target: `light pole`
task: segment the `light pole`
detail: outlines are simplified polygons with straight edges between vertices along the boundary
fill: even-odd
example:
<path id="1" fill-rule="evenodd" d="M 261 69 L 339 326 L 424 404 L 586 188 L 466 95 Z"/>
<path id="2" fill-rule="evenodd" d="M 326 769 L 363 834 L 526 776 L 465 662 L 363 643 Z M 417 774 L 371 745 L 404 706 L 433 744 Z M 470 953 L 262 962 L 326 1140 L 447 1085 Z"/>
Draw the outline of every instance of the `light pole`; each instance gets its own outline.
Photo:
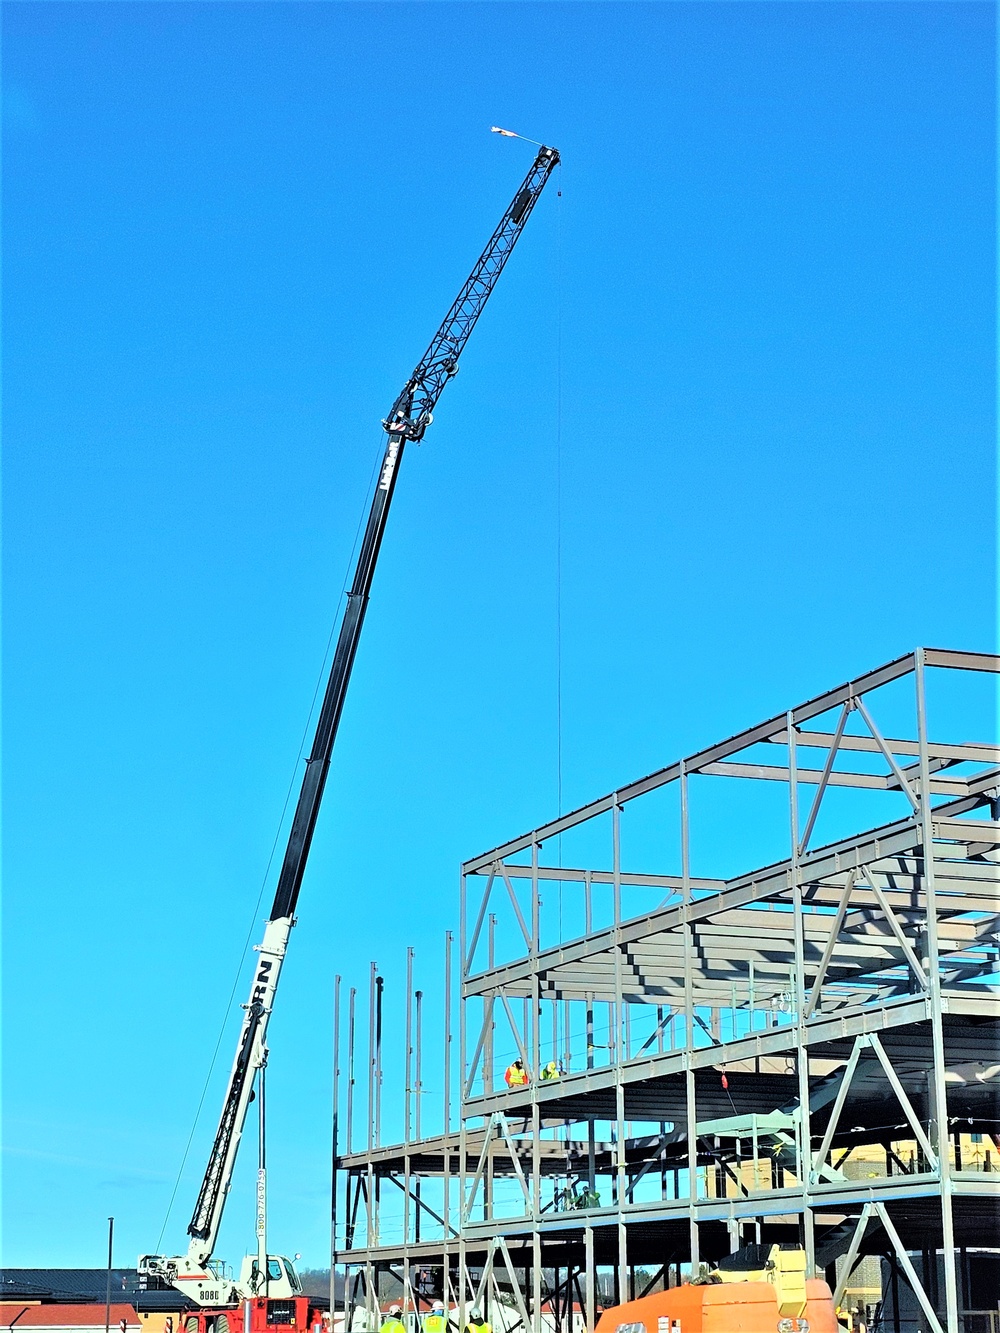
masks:
<path id="1" fill-rule="evenodd" d="M 112 1278 L 113 1248 L 114 1218 L 109 1216 L 108 1243 L 108 1254 L 106 1280 L 106 1304 L 105 1333 L 110 1333 L 111 1282 Z"/>

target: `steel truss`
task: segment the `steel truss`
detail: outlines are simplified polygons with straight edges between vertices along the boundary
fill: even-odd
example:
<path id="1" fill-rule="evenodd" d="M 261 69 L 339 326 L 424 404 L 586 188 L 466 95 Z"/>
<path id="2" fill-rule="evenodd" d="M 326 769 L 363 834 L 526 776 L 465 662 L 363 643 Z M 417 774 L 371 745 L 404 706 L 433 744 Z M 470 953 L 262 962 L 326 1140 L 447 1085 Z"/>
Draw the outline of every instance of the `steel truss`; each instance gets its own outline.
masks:
<path id="1" fill-rule="evenodd" d="M 349 1327 L 376 1327 L 389 1273 L 411 1311 L 430 1293 L 455 1305 L 460 1329 L 472 1304 L 487 1302 L 495 1328 L 593 1328 L 603 1301 L 628 1298 L 754 1240 L 799 1241 L 841 1298 L 864 1256 L 882 1256 L 894 1296 L 881 1327 L 908 1331 L 899 1285 L 932 1333 L 976 1333 L 981 1315 L 969 1307 L 968 1254 L 1000 1243 L 1000 998 L 997 991 L 1000 876 L 1000 749 L 993 741 L 933 740 L 928 729 L 927 690 L 1000 669 L 997 655 L 918 650 L 468 861 L 462 866 L 457 1080 L 453 1071 L 450 1000 L 445 1006 L 442 1132 L 421 1135 L 420 1007 L 408 955 L 404 1142 L 381 1143 L 381 980 L 372 968 L 366 1146 L 355 1149 L 355 993 L 351 992 L 346 1045 L 348 1068 L 336 1078 L 346 1089 L 346 1137 L 335 1154 L 333 1261 L 344 1274 Z M 700 813 L 709 815 L 709 854 L 759 845 L 757 819 L 731 815 L 704 780 L 783 791 L 785 858 L 736 876 L 695 874 L 693 849 Z M 632 809 L 666 794 L 673 798 L 673 833 L 665 843 L 666 814 L 641 823 L 632 857 L 675 856 L 661 872 L 625 867 L 623 826 Z M 527 1086 L 507 1088 L 502 1069 L 516 1056 L 530 1075 Z M 597 848 L 586 868 L 562 864 L 569 844 Z M 452 938 L 448 935 L 443 988 L 450 997 Z"/>

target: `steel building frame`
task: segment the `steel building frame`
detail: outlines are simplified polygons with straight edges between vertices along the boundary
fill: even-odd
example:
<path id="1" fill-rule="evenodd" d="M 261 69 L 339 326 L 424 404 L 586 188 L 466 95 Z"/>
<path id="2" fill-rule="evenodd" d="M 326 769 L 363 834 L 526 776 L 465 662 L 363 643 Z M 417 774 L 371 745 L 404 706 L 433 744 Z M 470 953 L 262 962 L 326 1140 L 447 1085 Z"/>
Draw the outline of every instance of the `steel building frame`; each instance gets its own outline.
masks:
<path id="1" fill-rule="evenodd" d="M 984 720 L 989 742 L 930 738 L 927 679 L 1000 672 L 997 655 L 919 649 L 470 860 L 462 866 L 457 1081 L 450 1000 L 445 1004 L 441 1133 L 422 1135 L 421 993 L 412 989 L 412 952 L 408 955 L 403 1142 L 381 1143 L 381 981 L 374 966 L 369 990 L 368 1097 L 356 1096 L 356 996 L 352 990 L 343 1044 L 338 987 L 333 1263 L 343 1271 L 349 1326 L 374 1327 L 387 1273 L 415 1310 L 423 1287 L 455 1304 L 461 1329 L 469 1306 L 487 1301 L 506 1328 L 572 1327 L 574 1305 L 592 1331 L 602 1297 L 625 1299 L 753 1240 L 798 1240 L 841 1298 L 860 1259 L 880 1254 L 892 1298 L 883 1301 L 882 1328 L 915 1329 L 900 1291 L 930 1333 L 977 1333 L 987 1313 L 970 1309 L 968 1251 L 1000 1246 L 1000 1192 L 992 1174 L 1000 1143 L 1000 998 L 997 993 L 1000 874 L 1000 754 L 991 717 Z M 692 791 L 707 778 L 783 791 L 785 857 L 748 873 L 710 876 L 692 869 Z M 663 812 L 640 827 L 639 855 L 674 855 L 667 873 L 625 868 L 623 815 L 657 793 L 673 797 L 676 836 L 662 848 Z M 707 802 L 714 850 L 754 842 L 766 797 L 741 821 Z M 552 896 L 566 893 L 583 931 L 567 939 L 562 913 L 551 929 Z M 563 866 L 563 851 L 574 838 L 593 852 L 587 869 Z M 516 1054 L 530 1076 L 525 1086 L 506 1087 L 501 1067 Z M 367 1143 L 354 1149 L 356 1111 L 364 1101 Z M 444 994 L 451 994 L 453 941 L 446 938 Z M 865 831 L 816 841 L 840 822 Z M 402 1202 L 402 1216 L 386 1222 L 389 1195 Z M 898 817 L 874 824 L 889 801 Z"/>

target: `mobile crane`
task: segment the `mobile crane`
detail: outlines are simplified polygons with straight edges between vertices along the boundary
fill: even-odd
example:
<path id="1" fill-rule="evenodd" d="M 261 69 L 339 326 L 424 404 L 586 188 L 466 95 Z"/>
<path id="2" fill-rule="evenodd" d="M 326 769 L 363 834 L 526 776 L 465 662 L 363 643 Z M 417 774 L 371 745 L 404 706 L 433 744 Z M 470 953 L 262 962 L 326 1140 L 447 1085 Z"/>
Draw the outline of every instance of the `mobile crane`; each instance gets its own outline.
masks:
<path id="1" fill-rule="evenodd" d="M 250 1102 L 267 1057 L 266 1036 L 296 908 L 392 498 L 405 445 L 423 438 L 444 385 L 457 373 L 460 355 L 541 193 L 560 159 L 557 150 L 543 145 L 428 348 L 382 422 L 386 437 L 382 462 L 342 619 L 321 709 L 301 785 L 272 906 L 257 952 L 257 961 L 215 1137 L 188 1230 L 190 1241 L 185 1255 L 140 1255 L 138 1271 L 176 1287 L 202 1309 L 186 1320 L 184 1333 L 262 1333 L 274 1323 L 306 1328 L 316 1319 L 289 1259 L 265 1253 L 263 1163 L 258 1178 L 258 1254 L 245 1257 L 237 1280 L 213 1254 Z"/>

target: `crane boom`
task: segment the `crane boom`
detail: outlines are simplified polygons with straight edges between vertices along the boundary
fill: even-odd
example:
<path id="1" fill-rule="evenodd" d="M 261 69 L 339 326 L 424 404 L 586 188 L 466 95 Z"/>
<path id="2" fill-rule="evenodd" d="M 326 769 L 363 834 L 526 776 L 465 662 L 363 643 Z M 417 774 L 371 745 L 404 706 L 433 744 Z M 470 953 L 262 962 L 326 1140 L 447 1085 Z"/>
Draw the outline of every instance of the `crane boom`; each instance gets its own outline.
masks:
<path id="1" fill-rule="evenodd" d="M 182 1289 L 201 1302 L 220 1299 L 216 1274 L 205 1271 L 214 1249 L 256 1075 L 266 1059 L 266 1034 L 357 648 L 405 443 L 422 439 L 444 386 L 457 371 L 459 357 L 542 191 L 559 160 L 558 150 L 543 146 L 432 341 L 382 423 L 386 436 L 382 463 L 341 624 L 312 745 L 307 760 L 270 914 L 257 952 L 258 958 L 216 1134 L 188 1231 L 190 1239 L 187 1255 L 171 1259 L 146 1255 L 140 1265 L 184 1284 Z"/>

